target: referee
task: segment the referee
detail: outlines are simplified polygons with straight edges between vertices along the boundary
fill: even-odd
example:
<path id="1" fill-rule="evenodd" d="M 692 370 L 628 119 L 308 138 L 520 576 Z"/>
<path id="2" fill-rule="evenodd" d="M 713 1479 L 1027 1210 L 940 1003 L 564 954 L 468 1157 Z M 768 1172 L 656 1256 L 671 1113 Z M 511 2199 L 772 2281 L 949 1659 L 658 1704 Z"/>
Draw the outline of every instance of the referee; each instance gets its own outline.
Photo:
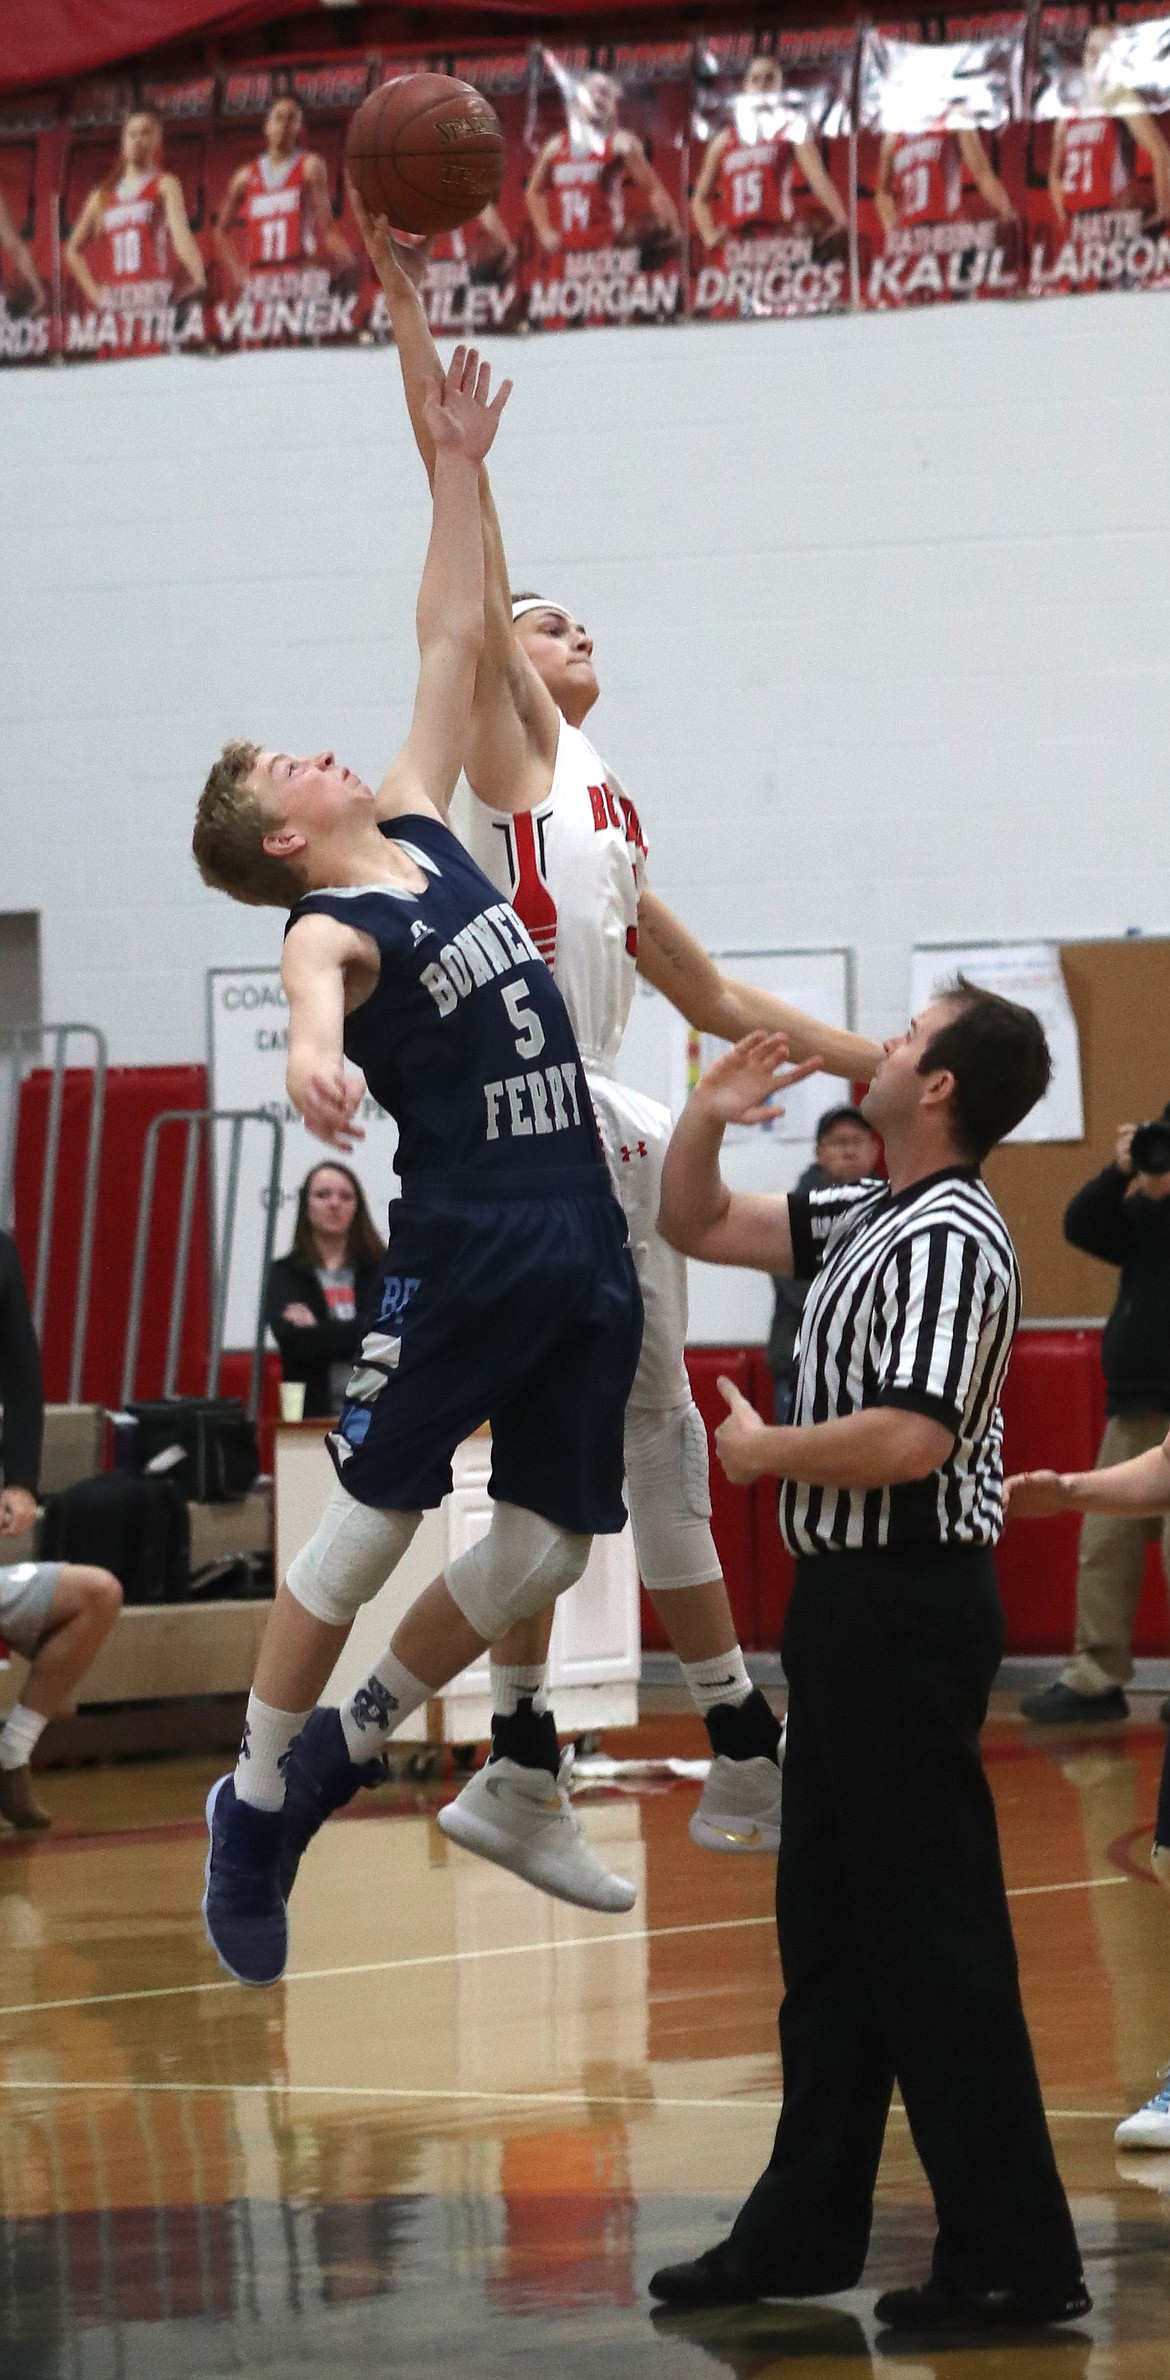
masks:
<path id="1" fill-rule="evenodd" d="M 761 1120 L 785 1083 L 783 1039 L 752 1034 L 710 1068 L 677 1126 L 664 1170 L 660 1227 L 675 1247 L 702 1260 L 814 1277 L 803 1323 L 793 1427 L 768 1428 L 729 1384 L 718 1452 L 733 1482 L 779 1477 L 782 1534 L 799 1562 L 782 1645 L 790 1696 L 776 1912 L 786 1991 L 779 2018 L 785 2093 L 771 2160 L 722 2244 L 652 2277 L 651 2292 L 676 2308 L 851 2289 L 862 2274 L 891 2091 L 897 2083 L 934 2198 L 938 2229 L 930 2279 L 878 2298 L 878 2321 L 908 2331 L 1069 2321 L 1090 2308 L 1075 2237 L 1049 2138 L 1021 2001 L 993 1807 L 977 1743 L 1003 1643 L 992 1547 L 1002 1527 L 1001 1388 L 1019 1312 L 1019 1273 L 1008 1232 L 978 1172 L 981 1158 L 1029 1112 L 1049 1082 L 1050 1056 L 1036 1016 L 961 979 L 886 1047 L 863 1110 L 885 1141 L 890 1181 L 775 1197 L 729 1193 L 718 1168 L 725 1125 Z"/>

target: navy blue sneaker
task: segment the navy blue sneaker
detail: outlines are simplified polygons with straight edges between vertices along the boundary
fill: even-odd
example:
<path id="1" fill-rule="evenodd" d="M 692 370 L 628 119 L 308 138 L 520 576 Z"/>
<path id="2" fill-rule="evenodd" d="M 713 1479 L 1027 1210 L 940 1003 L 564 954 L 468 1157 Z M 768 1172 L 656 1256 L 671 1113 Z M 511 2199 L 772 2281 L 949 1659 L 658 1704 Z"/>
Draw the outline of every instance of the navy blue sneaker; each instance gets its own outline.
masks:
<path id="1" fill-rule="evenodd" d="M 280 1889 L 286 1903 L 292 1892 L 302 1854 L 331 1813 L 348 1804 L 362 1787 L 376 1787 L 388 1778 L 388 1762 L 384 1756 L 358 1764 L 350 1756 L 338 1710 L 326 1705 L 312 1711 L 292 1747 L 285 1773 L 286 1794 L 282 1813 L 278 1872 Z"/>
<path id="2" fill-rule="evenodd" d="M 210 1838 L 202 1909 L 208 1939 L 227 1972 L 240 1982 L 256 1986 L 272 1985 L 283 1975 L 288 1953 L 288 1923 L 278 1873 L 282 1813 L 259 1810 L 237 1798 L 232 1774 L 219 1779 L 208 1794 L 206 1814 Z"/>

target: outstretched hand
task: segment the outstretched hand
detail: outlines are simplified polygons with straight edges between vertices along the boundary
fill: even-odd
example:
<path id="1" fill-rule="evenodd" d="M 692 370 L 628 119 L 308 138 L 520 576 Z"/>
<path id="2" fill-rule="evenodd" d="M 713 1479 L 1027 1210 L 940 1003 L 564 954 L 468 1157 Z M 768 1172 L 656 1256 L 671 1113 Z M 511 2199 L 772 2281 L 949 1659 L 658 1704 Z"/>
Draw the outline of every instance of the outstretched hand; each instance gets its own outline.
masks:
<path id="1" fill-rule="evenodd" d="M 785 1066 L 789 1045 L 786 1035 L 755 1029 L 713 1062 L 695 1091 L 694 1099 L 725 1123 L 754 1124 L 767 1122 L 784 1112 L 776 1097 L 822 1067 L 823 1060 L 818 1054 L 793 1067 Z"/>
<path id="2" fill-rule="evenodd" d="M 756 1410 L 726 1376 L 719 1376 L 717 1385 L 730 1411 L 715 1431 L 715 1443 L 721 1466 L 730 1483 L 748 1485 L 764 1474 L 768 1466 L 764 1458 L 765 1424 Z"/>
<path id="3" fill-rule="evenodd" d="M 429 384 L 424 401 L 425 416 L 438 453 L 459 452 L 477 466 L 484 460 L 493 443 L 502 413 L 512 389 L 512 381 L 504 380 L 495 399 L 490 401 L 491 372 L 475 348 L 457 346 L 444 379 Z"/>
<path id="4" fill-rule="evenodd" d="M 348 1073 L 342 1064 L 333 1069 L 317 1071 L 310 1076 L 305 1086 L 301 1110 L 306 1125 L 313 1134 L 330 1146 L 347 1153 L 365 1136 L 364 1129 L 352 1121 L 367 1091 L 364 1077 L 359 1073 Z"/>
<path id="5" fill-rule="evenodd" d="M 413 294 L 429 257 L 432 243 L 431 237 L 415 240 L 394 232 L 385 216 L 373 216 L 361 198 L 351 177 L 346 176 L 351 206 L 373 265 L 388 297 Z"/>
<path id="6" fill-rule="evenodd" d="M 1005 1517 L 1020 1520 L 1032 1520 L 1049 1517 L 1067 1510 L 1075 1509 L 1064 1477 L 1051 1470 L 1040 1470 L 1014 1476 L 1005 1482 L 1003 1494 Z"/>

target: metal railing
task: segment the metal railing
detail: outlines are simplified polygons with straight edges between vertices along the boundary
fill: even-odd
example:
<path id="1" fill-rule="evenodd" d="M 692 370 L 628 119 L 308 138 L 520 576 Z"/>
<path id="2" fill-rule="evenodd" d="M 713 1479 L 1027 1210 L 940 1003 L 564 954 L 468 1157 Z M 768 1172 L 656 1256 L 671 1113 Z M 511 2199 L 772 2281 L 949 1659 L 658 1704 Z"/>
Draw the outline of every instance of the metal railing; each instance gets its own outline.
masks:
<path id="1" fill-rule="evenodd" d="M 82 1023 L 16 1026 L 0 1037 L 0 1053 L 6 1054 L 11 1073 L 9 1098 L 0 1148 L 0 1224 L 10 1231 L 14 1217 L 15 1183 L 21 1093 L 27 1058 L 48 1041 L 53 1045 L 37 1232 L 37 1249 L 32 1308 L 37 1337 L 42 1340 L 48 1303 L 64 1109 L 65 1079 L 70 1040 L 80 1039 L 91 1047 L 93 1064 L 78 1246 L 78 1267 L 68 1385 L 68 1402 L 80 1402 L 90 1303 L 107 1072 L 107 1041 L 100 1028 Z"/>
<path id="2" fill-rule="evenodd" d="M 186 1133 L 162 1396 L 175 1397 L 187 1296 L 201 1142 L 204 1136 L 210 1182 L 215 1127 L 230 1126 L 228 1156 L 222 1216 L 212 1250 L 212 1311 L 206 1396 L 217 1396 L 235 1232 L 243 1135 L 247 1124 L 258 1123 L 272 1134 L 265 1230 L 248 1404 L 251 1420 L 259 1418 L 265 1332 L 264 1309 L 266 1283 L 272 1258 L 280 1191 L 284 1128 L 280 1119 L 265 1109 L 166 1110 L 153 1118 L 146 1134 L 121 1389 L 122 1405 L 132 1402 L 140 1341 L 160 1136 L 165 1127 L 183 1126 Z"/>

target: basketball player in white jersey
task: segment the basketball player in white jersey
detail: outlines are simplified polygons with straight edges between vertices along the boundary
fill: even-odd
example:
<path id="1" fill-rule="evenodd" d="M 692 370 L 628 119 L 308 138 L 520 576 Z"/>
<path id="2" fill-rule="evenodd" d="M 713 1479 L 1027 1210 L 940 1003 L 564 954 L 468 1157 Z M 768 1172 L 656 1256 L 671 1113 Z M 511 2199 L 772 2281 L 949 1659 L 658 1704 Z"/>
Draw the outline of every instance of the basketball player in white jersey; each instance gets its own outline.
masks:
<path id="1" fill-rule="evenodd" d="M 330 203 L 327 166 L 321 154 L 302 149 L 303 115 L 297 100 L 285 95 L 271 105 L 265 123 L 265 149 L 253 163 L 240 166 L 232 176 L 213 228 L 217 253 L 237 290 L 243 293 L 250 278 L 269 271 L 298 270 L 321 259 L 329 260 L 331 270 L 348 273 L 356 263 L 350 246 L 335 226 Z M 230 234 L 237 221 L 244 227 L 245 253 L 242 258 Z"/>
<path id="2" fill-rule="evenodd" d="M 91 305 L 98 309 L 127 303 L 132 290 L 169 283 L 171 250 L 190 278 L 183 299 L 204 294 L 206 277 L 203 259 L 189 225 L 179 176 L 162 169 L 163 131 L 161 120 L 151 109 L 134 110 L 123 124 L 118 162 L 106 178 L 89 192 L 65 249 L 65 264 Z M 97 274 L 84 251 L 97 242 Z"/>
<path id="3" fill-rule="evenodd" d="M 487 477 L 481 475 L 487 587 L 487 640 L 477 680 L 465 786 L 458 789 L 451 817 L 478 863 L 509 897 L 554 973 L 573 1022 L 616 1190 L 625 1211 L 644 1301 L 643 1350 L 626 1417 L 627 1494 L 641 1576 L 669 1634 L 711 1739 L 713 1766 L 690 1832 L 703 1847 L 728 1851 L 775 1851 L 779 1837 L 781 1729 L 747 1675 L 711 1532 L 706 1437 L 685 1370 L 686 1270 L 656 1231 L 660 1168 L 672 1125 L 669 1110 L 615 1082 L 614 1070 L 639 972 L 696 1027 L 732 1042 L 758 1025 L 786 1033 L 798 1061 L 819 1054 L 829 1071 L 868 1081 L 881 1052 L 861 1037 L 824 1026 L 779 1000 L 726 979 L 646 884 L 646 845 L 634 807 L 581 728 L 599 693 L 589 636 L 565 607 L 532 594 L 514 599 Z M 608 1909 L 631 1906 L 634 1891 L 602 1869 L 582 1838 L 568 1806 L 555 1729 L 543 1692 L 551 1616 L 543 1614 L 494 1646 L 492 1759 L 439 1818 L 452 1838 L 571 1901 Z M 388 302 L 415 436 L 429 473 L 434 463 L 424 408 L 425 393 L 442 370 L 417 294 L 384 226 L 360 217 Z"/>

